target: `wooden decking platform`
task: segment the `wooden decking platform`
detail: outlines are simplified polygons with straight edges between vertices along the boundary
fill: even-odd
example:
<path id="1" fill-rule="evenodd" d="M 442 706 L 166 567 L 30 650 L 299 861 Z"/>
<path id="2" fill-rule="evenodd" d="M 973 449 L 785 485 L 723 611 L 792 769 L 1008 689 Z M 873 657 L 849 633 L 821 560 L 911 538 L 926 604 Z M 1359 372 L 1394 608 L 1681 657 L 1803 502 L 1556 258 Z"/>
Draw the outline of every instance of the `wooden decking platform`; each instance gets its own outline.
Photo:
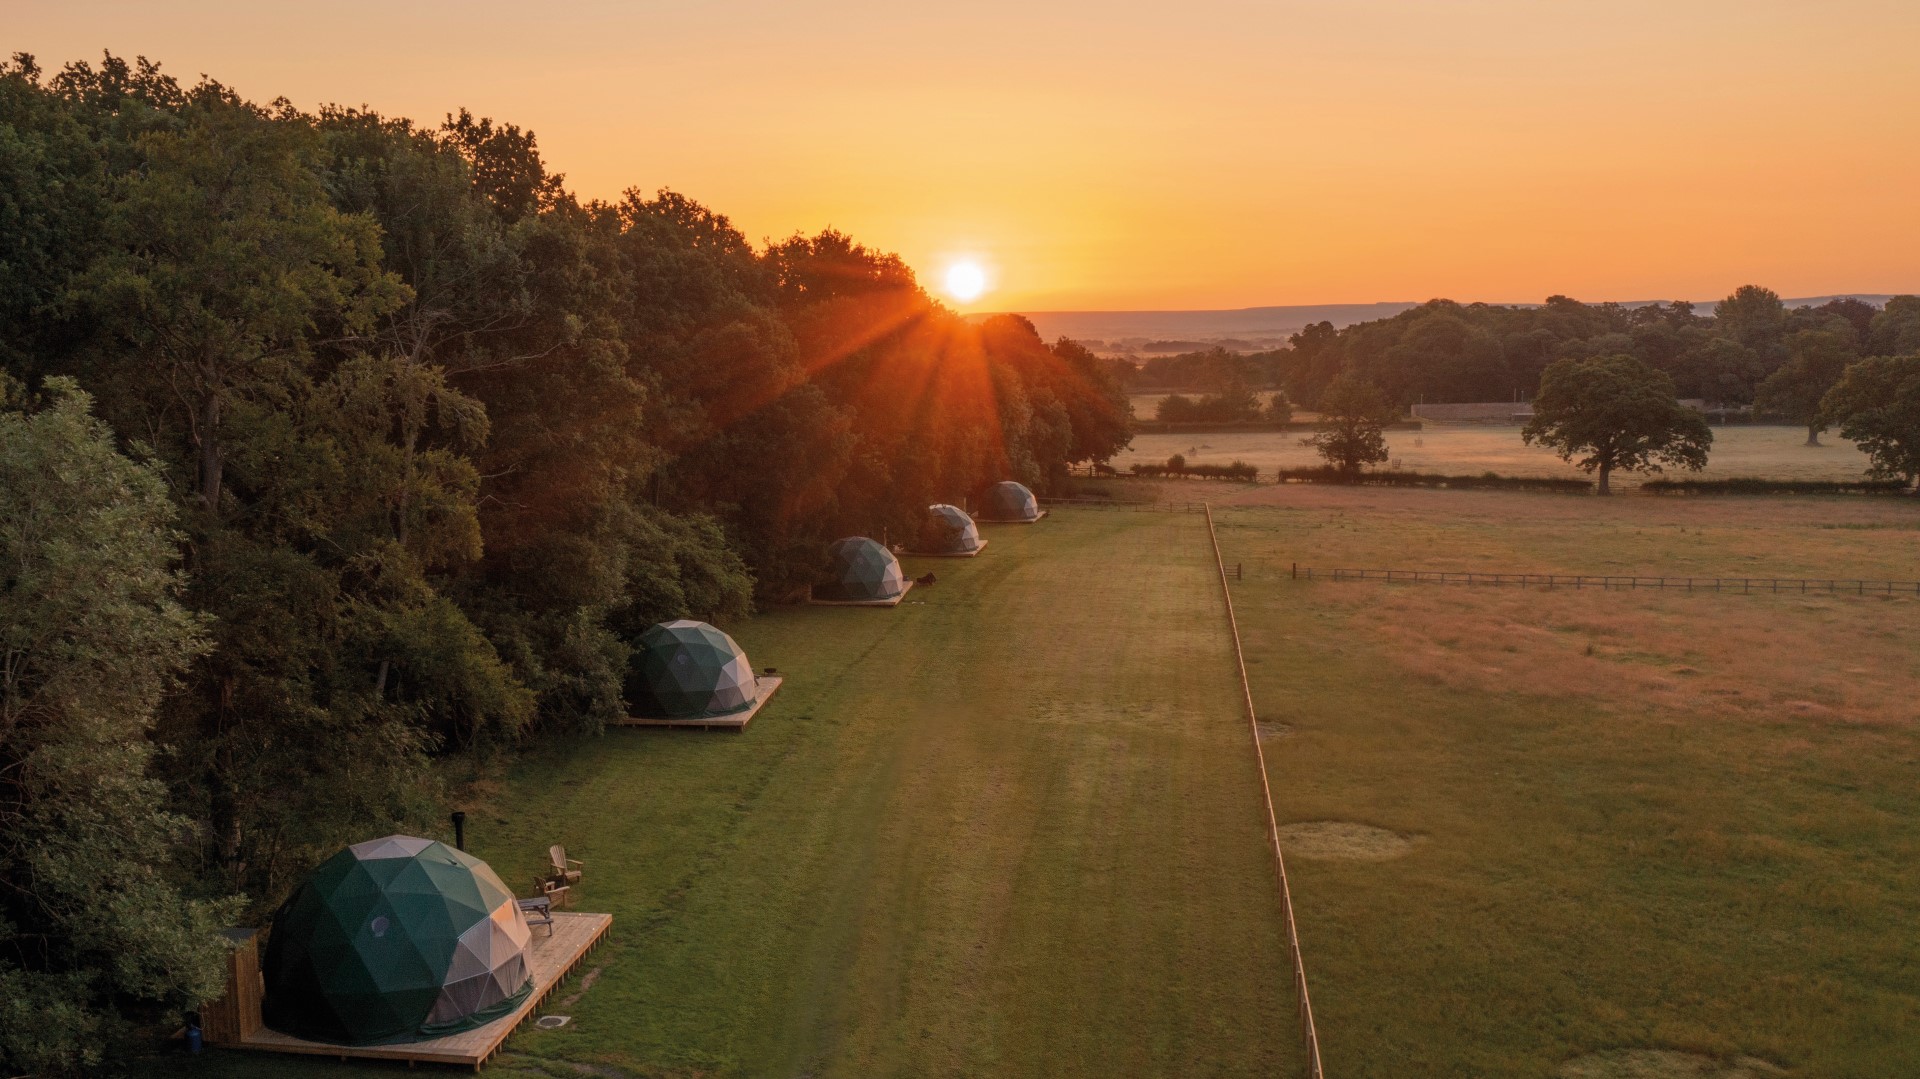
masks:
<path id="1" fill-rule="evenodd" d="M 417 1042 L 372 1046 L 345 1046 L 304 1040 L 263 1027 L 227 1047 L 351 1059 L 364 1059 L 459 1065 L 479 1070 L 523 1021 L 529 1017 L 602 939 L 613 921 L 612 914 L 555 912 L 551 936 L 544 927 L 533 927 L 530 962 L 534 988 L 516 1011 L 472 1030 Z"/>
<path id="2" fill-rule="evenodd" d="M 851 607 L 890 607 L 897 606 L 911 589 L 915 582 L 909 578 L 905 582 L 902 592 L 892 598 L 872 600 L 825 600 L 809 598 L 809 605 Z"/>
<path id="3" fill-rule="evenodd" d="M 975 557 L 985 549 L 989 541 L 983 538 L 972 552 L 931 552 L 910 550 L 905 552 L 908 556 L 928 558 L 970 558 Z"/>
<path id="4" fill-rule="evenodd" d="M 982 517 L 975 517 L 976 523 L 993 524 L 1020 524 L 1031 525 L 1048 516 L 1050 511 L 1042 509 L 1034 519 L 1005 519 Z"/>
<path id="5" fill-rule="evenodd" d="M 742 731 L 784 682 L 783 676 L 757 676 L 756 681 L 756 701 L 751 707 L 740 712 L 720 716 L 677 719 L 646 717 L 630 717 L 609 722 L 608 726 L 629 727 L 706 729 Z"/>

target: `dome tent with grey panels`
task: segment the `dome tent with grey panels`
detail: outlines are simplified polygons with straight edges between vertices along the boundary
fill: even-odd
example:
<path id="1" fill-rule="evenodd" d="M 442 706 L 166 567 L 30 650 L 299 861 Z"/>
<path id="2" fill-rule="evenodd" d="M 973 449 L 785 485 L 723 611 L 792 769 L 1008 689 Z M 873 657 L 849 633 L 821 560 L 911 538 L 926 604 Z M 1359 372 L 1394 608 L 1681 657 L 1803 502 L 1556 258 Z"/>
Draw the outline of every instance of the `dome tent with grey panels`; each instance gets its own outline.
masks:
<path id="1" fill-rule="evenodd" d="M 984 549 L 988 542 L 981 537 L 973 518 L 959 507 L 944 503 L 929 506 L 920 531 L 909 553 L 917 556 L 934 557 L 974 557 Z"/>
<path id="2" fill-rule="evenodd" d="M 906 579 L 897 558 L 882 544 L 867 537 L 848 537 L 834 542 L 828 549 L 828 568 L 823 580 L 812 587 L 810 598 L 812 603 L 823 605 L 854 606 L 897 606 L 914 583 Z"/>
<path id="3" fill-rule="evenodd" d="M 532 989 L 527 955 L 531 932 L 511 892 L 485 862 L 436 841 L 397 835 L 352 845 L 316 867 L 275 913 L 263 966 L 263 1019 L 270 1028 L 296 1037 L 343 1045 L 376 1045 L 427 1039 L 479 1026 L 514 1010 Z"/>
<path id="4" fill-rule="evenodd" d="M 651 625 L 634 643 L 622 689 L 631 715 L 613 725 L 744 728 L 782 681 L 772 674 L 756 675 L 747 655 L 728 634 L 705 622 L 683 619 Z"/>
<path id="5" fill-rule="evenodd" d="M 974 517 L 982 523 L 1011 523 L 1032 524 L 1047 515 L 1029 488 L 1015 481 L 1003 481 L 993 485 L 982 495 L 980 508 Z"/>

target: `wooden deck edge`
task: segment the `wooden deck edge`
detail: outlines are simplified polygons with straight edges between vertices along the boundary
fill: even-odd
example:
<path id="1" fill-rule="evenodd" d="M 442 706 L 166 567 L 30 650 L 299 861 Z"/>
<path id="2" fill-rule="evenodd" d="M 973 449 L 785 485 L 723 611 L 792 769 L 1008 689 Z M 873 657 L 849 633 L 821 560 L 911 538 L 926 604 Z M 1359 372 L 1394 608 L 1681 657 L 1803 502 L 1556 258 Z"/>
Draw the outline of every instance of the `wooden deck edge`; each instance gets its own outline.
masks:
<path id="1" fill-rule="evenodd" d="M 808 604 L 816 606 L 845 607 L 893 607 L 900 604 L 916 582 L 908 577 L 901 593 L 891 598 L 872 600 L 822 600 L 809 597 Z"/>
<path id="2" fill-rule="evenodd" d="M 530 997 L 529 1004 L 518 1013 L 511 1024 L 474 1065 L 474 1070 L 479 1071 L 483 1065 L 503 1048 L 506 1042 L 534 1012 L 538 1011 L 545 1002 L 575 971 L 583 960 L 601 945 L 613 922 L 613 916 L 605 913 L 604 919 L 587 942 L 567 963 L 547 986 Z M 570 915 L 576 917 L 585 916 L 586 912 L 556 912 L 555 917 Z"/>
<path id="3" fill-rule="evenodd" d="M 973 551 L 967 552 L 929 552 L 908 550 L 904 553 L 910 557 L 933 558 L 970 558 L 977 557 L 987 546 L 989 541 L 983 538 Z"/>
<path id="4" fill-rule="evenodd" d="M 628 717 L 607 722 L 607 727 L 665 729 L 703 729 L 741 731 L 764 707 L 785 681 L 783 676 L 757 676 L 756 683 L 757 700 L 753 706 L 740 712 L 722 716 L 675 719 L 651 717 Z"/>
<path id="5" fill-rule="evenodd" d="M 597 919 L 590 936 L 545 985 L 536 984 L 533 991 L 514 1012 L 488 1023 L 501 1027 L 484 1047 L 459 1050 L 434 1048 L 432 1043 L 441 1039 L 370 1046 L 350 1046 L 303 1040 L 273 1032 L 276 1041 L 247 1040 L 219 1043 L 218 1048 L 284 1053 L 295 1055 L 333 1057 L 340 1060 L 386 1061 L 396 1063 L 466 1066 L 478 1071 L 577 969 L 581 961 L 603 942 L 615 919 L 611 913 L 555 912 L 554 918 L 568 920 Z M 478 1032 L 469 1031 L 444 1037 L 458 1038 Z"/>

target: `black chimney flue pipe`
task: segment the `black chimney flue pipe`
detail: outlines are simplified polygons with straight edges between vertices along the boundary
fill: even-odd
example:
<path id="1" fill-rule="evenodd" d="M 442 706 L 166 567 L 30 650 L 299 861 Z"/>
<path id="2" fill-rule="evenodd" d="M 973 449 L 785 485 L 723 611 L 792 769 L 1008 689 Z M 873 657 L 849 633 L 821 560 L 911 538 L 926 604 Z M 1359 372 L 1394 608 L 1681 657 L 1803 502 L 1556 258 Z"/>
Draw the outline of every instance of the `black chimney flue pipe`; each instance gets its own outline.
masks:
<path id="1" fill-rule="evenodd" d="M 450 815 L 454 827 L 456 848 L 464 852 L 465 828 L 466 814 L 462 811 L 455 811 Z"/>

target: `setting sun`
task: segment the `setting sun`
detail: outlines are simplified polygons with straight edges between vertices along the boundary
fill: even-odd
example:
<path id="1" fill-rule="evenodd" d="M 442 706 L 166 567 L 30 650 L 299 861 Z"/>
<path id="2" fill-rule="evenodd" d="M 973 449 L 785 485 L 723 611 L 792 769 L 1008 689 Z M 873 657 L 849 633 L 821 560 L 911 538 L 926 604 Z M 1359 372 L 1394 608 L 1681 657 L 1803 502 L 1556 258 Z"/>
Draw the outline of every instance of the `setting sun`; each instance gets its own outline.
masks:
<path id="1" fill-rule="evenodd" d="M 986 271 L 975 261 L 959 261 L 948 267 L 945 277 L 945 291 L 954 299 L 963 303 L 969 303 L 978 299 L 987 291 L 988 285 Z"/>

